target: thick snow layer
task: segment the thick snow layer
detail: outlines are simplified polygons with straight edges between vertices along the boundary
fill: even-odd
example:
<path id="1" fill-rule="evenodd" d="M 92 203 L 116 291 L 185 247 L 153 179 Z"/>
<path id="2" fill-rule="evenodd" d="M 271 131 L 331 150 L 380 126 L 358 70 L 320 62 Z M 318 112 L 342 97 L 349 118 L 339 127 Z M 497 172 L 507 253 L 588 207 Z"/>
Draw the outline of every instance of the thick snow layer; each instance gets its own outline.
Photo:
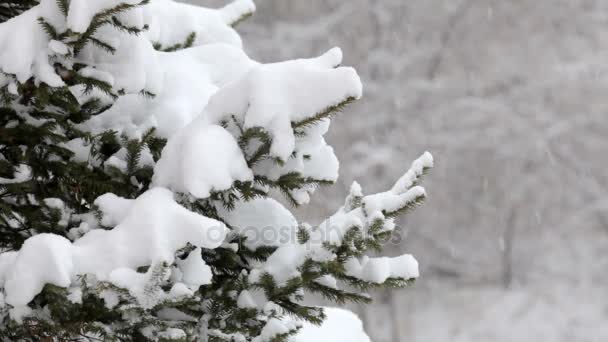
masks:
<path id="1" fill-rule="evenodd" d="M 418 261 L 411 255 L 406 254 L 394 258 L 384 257 L 372 258 L 365 256 L 358 260 L 354 258 L 348 259 L 345 264 L 346 274 L 364 281 L 381 284 L 390 278 L 397 278 L 410 279 L 419 277 Z"/>
<path id="2" fill-rule="evenodd" d="M 158 56 L 162 54 L 154 50 L 152 43 L 172 45 L 183 42 L 190 33 L 195 32 L 198 37 L 194 45 L 214 43 L 226 43 L 240 48 L 241 42 L 239 37 L 231 26 L 230 19 L 247 15 L 255 10 L 255 6 L 249 1 L 240 0 L 219 10 L 211 10 L 167 0 L 153 0 L 149 5 L 138 7 L 119 14 L 118 18 L 126 25 L 142 29 L 146 24 L 150 29 L 142 35 L 137 36 L 118 31 L 109 25 L 100 27 L 95 33 L 95 38 L 110 44 L 117 51 L 111 54 L 92 44 L 87 44 L 74 61 L 93 67 L 112 76 L 116 90 L 123 90 L 127 93 L 137 93 L 143 90 L 157 95 L 163 87 L 165 75 L 172 73 L 171 67 L 165 71 L 167 61 Z M 100 11 L 109 9 L 121 3 L 138 4 L 141 0 L 75 0 L 70 2 L 67 18 L 63 16 L 54 0 L 43 0 L 38 6 L 0 25 L 0 70 L 7 74 L 15 75 L 18 81 L 23 83 L 33 76 L 36 82 L 44 82 L 51 86 L 61 86 L 65 84 L 55 72 L 51 61 L 52 57 L 66 55 L 69 51 L 63 43 L 51 40 L 38 22 L 38 18 L 42 17 L 60 32 L 69 29 L 75 32 L 83 32 L 89 26 L 94 15 Z M 3 75 L 0 83 L 5 84 L 8 82 Z M 191 65 L 182 61 L 184 67 Z M 195 74 L 197 70 L 189 70 Z"/>
<path id="3" fill-rule="evenodd" d="M 321 341 L 344 342 L 372 342 L 363 329 L 363 325 L 358 317 L 350 311 L 336 308 L 331 308 L 325 307 L 324 311 L 327 317 L 325 321 L 319 326 L 314 325 L 305 321 L 303 326 L 296 336 L 294 342 L 312 342 Z"/>
<path id="4" fill-rule="evenodd" d="M 361 96 L 361 83 L 353 68 L 334 68 L 341 60 L 341 51 L 334 49 L 318 58 L 265 65 L 258 65 L 245 58 L 237 56 L 230 61 L 247 72 L 238 80 L 228 84 L 212 96 L 209 104 L 200 116 L 189 125 L 180 130 L 171 138 L 155 171 L 154 183 L 201 198 L 208 197 L 211 190 L 225 190 L 236 180 L 250 180 L 252 176 L 244 163 L 244 158 L 234 139 L 224 130 L 211 124 L 221 121 L 231 114 L 243 122 L 244 128 L 265 127 L 272 136 L 274 149 L 282 149 L 278 156 L 286 160 L 297 149 L 297 155 L 284 167 L 315 179 L 333 181 L 337 178 L 338 162 L 331 148 L 325 142 L 321 136 L 327 131 L 328 121 L 309 130 L 307 137 L 296 141 L 290 122 L 305 119 L 349 98 L 355 98 Z M 193 97 L 200 101 L 199 109 L 206 105 L 206 96 L 215 89 L 212 85 L 208 89 L 194 96 L 187 92 L 171 97 L 161 94 L 159 99 L 151 100 L 155 110 L 165 115 L 176 111 L 161 110 L 172 104 L 179 103 L 170 108 L 187 108 L 177 112 L 179 119 L 171 118 L 171 124 L 160 125 L 166 129 L 192 119 L 197 113 L 196 108 L 188 107 Z M 120 116 L 124 111 L 117 107 L 116 111 L 111 110 L 92 120 L 104 122 L 110 116 L 123 120 L 130 120 L 128 116 Z M 225 47 L 215 47 L 221 51 L 217 56 L 233 51 Z M 302 83 L 295 84 L 291 78 L 300 75 Z M 156 116 L 148 114 L 145 120 L 154 120 Z M 194 81 L 205 86 L 205 79 Z M 121 122 L 121 126 L 129 128 L 129 123 Z M 180 113 L 185 114 L 180 122 Z M 284 92 L 277 96 L 276 91 Z"/>
<path id="5" fill-rule="evenodd" d="M 190 252 L 190 253 L 186 259 L 177 261 L 178 266 L 182 274 L 182 282 L 195 288 L 197 288 L 202 285 L 211 284 L 212 273 L 211 269 L 202 258 L 201 252 L 201 248 L 199 247 Z"/>
<path id="6" fill-rule="evenodd" d="M 0 25 L 0 66 L 0 70 L 5 73 L 15 75 L 19 82 L 24 83 L 34 74 L 39 80 L 52 86 L 61 86 L 65 84 L 55 72 L 48 59 L 48 47 L 49 39 L 38 22 L 38 17 L 43 17 L 53 24 L 57 23 L 62 16 L 57 7 L 54 0 L 43 0 L 39 5 Z"/>
<path id="7" fill-rule="evenodd" d="M 97 46 L 89 44 L 82 50 L 77 59 L 81 63 L 93 66 L 101 72 L 111 75 L 114 81 L 114 87 L 119 90 L 123 90 L 127 93 L 138 93 L 143 90 L 156 94 L 160 92 L 163 87 L 163 68 L 158 56 L 151 43 L 142 37 L 129 34 L 125 32 L 117 32 L 112 26 L 103 26 L 96 33 L 100 38 L 109 43 L 117 50 L 113 53 L 109 53 Z"/>
<path id="8" fill-rule="evenodd" d="M 87 27 L 95 11 L 112 7 L 125 1 L 110 0 L 96 1 L 75 0 L 71 2 L 68 17 L 64 18 L 54 0 L 43 0 L 38 6 L 0 25 L 0 44 L 3 48 L 0 54 L 0 69 L 5 73 L 15 75 L 18 81 L 22 83 L 33 76 L 36 82 L 43 82 L 55 87 L 64 85 L 63 81 L 55 72 L 50 58 L 55 55 L 64 55 L 67 51 L 55 41 L 51 40 L 38 22 L 38 18 L 42 17 L 59 31 L 69 29 L 80 33 Z M 116 80 L 116 88 L 131 92 L 138 92 L 144 89 L 155 93 L 160 87 L 159 68 L 150 43 L 143 38 L 116 31 L 116 29 L 104 26 L 95 33 L 95 37 L 109 42 L 116 50 L 116 54 L 110 54 L 90 44 L 78 55 L 76 60 L 81 63 L 93 65 L 97 68 L 112 75 Z M 140 9 L 134 9 L 135 13 L 123 14 L 121 19 L 126 17 L 125 24 L 142 27 Z M 131 4 L 140 1 L 129 0 Z"/>
<path id="9" fill-rule="evenodd" d="M 67 55 L 69 52 L 69 47 L 65 44 L 62 42 L 55 40 L 51 40 L 48 45 L 49 49 L 59 55 Z"/>
<path id="10" fill-rule="evenodd" d="M 232 228 L 234 232 L 245 237 L 244 246 L 252 250 L 254 250 L 261 246 L 278 246 L 294 240 L 297 231 L 298 223 L 294 216 L 285 207 L 275 200 L 271 198 L 256 198 L 249 201 L 241 201 L 236 203 L 234 209 L 229 211 L 219 207 L 218 211 L 225 222 Z"/>
<path id="11" fill-rule="evenodd" d="M 153 52 L 162 68 L 163 89 L 152 98 L 147 98 L 137 94 L 131 94 L 120 97 L 110 109 L 82 124 L 81 128 L 96 132 L 100 132 L 110 129 L 126 134 L 132 137 L 139 137 L 150 128 L 156 127 L 159 135 L 168 138 L 184 127 L 203 111 L 210 97 L 220 88 L 239 77 L 254 64 L 241 50 L 227 44 L 212 44 L 171 53 Z"/>
<path id="12" fill-rule="evenodd" d="M 244 128 L 263 127 L 272 135 L 271 154 L 284 160 L 288 159 L 295 147 L 295 138 L 291 128 L 291 123 L 306 119 L 350 98 L 359 98 L 362 94 L 362 85 L 359 77 L 354 69 L 349 67 L 336 67 L 342 62 L 342 51 L 335 47 L 318 58 L 304 59 L 256 66 L 239 81 L 226 86 L 212 97 L 206 110 L 211 119 L 217 121 L 233 115 L 244 123 Z"/>
<path id="13" fill-rule="evenodd" d="M 261 267 L 262 270 L 273 276 L 275 280 L 279 285 L 283 285 L 290 279 L 301 275 L 297 268 L 304 263 L 308 254 L 306 246 L 295 243 L 292 243 L 281 246 L 269 256 L 265 263 Z M 250 281 L 257 281 L 256 277 L 260 273 L 254 272 L 250 272 Z"/>
<path id="14" fill-rule="evenodd" d="M 239 295 L 237 299 L 237 306 L 240 308 L 257 308 L 257 306 L 255 302 L 251 296 L 250 292 L 246 290 L 243 290 Z"/>
<path id="15" fill-rule="evenodd" d="M 219 10 L 209 9 L 196 6 L 178 3 L 170 0 L 155 0 L 143 8 L 144 19 L 149 28 L 144 34 L 151 42 L 160 44 L 164 49 L 178 43 L 183 43 L 191 33 L 196 33 L 196 38 L 193 44 L 194 46 L 213 43 L 226 43 L 238 47 L 242 46 L 241 38 L 238 34 L 230 25 L 239 19 L 255 11 L 255 6 L 251 0 L 238 0 Z"/>
<path id="16" fill-rule="evenodd" d="M 75 269 L 72 245 L 70 241 L 60 236 L 52 234 L 40 234 L 25 241 L 14 262 L 6 271 L 4 288 L 6 295 L 6 303 L 16 306 L 26 305 L 48 283 L 63 287 L 69 287 Z"/>
<path id="17" fill-rule="evenodd" d="M 95 204 L 102 214 L 101 217 L 101 224 L 105 226 L 112 227 L 117 225 L 126 218 L 129 213 L 130 213 L 135 200 L 126 199 L 112 194 L 106 194 L 95 199 Z"/>
<path id="18" fill-rule="evenodd" d="M 175 191 L 190 194 L 197 198 L 207 198 L 212 191 L 219 191 L 229 189 L 235 180 L 244 181 L 253 180 L 253 175 L 235 139 L 230 133 L 220 126 L 207 124 L 205 118 L 196 120 L 169 140 L 155 168 L 153 181 L 154 185 L 167 187 Z"/>
<path id="19" fill-rule="evenodd" d="M 52 234 L 41 234 L 28 239 L 16 256 L 12 265 L 0 268 L 3 272 L 0 276 L 0 280 L 4 279 L 4 287 L 6 294 L 6 302 L 14 306 L 26 305 L 38 293 L 46 283 L 67 287 L 77 274 L 92 274 L 101 280 L 107 280 L 116 269 L 129 269 L 134 271 L 137 267 L 149 265 L 163 261 L 173 263 L 175 251 L 189 243 L 197 247 L 216 248 L 221 244 L 226 233 L 224 224 L 192 212 L 177 204 L 169 190 L 161 188 L 155 188 L 145 193 L 129 205 L 128 213 L 121 211 L 118 207 L 126 202 L 112 194 L 103 195 L 96 202 L 102 211 L 106 208 L 109 212 L 123 217 L 119 224 L 112 230 L 93 230 L 72 244 L 69 240 Z M 206 282 L 209 276 L 208 270 L 203 267 L 194 269 L 188 262 L 188 280 L 194 283 Z M 6 257 L 2 254 L 4 260 L 14 258 L 12 254 Z M 118 273 L 125 274 L 124 270 Z"/>
<path id="20" fill-rule="evenodd" d="M 172 192 L 162 188 L 154 188 L 145 193 L 138 198 L 127 216 L 113 229 L 109 231 L 101 230 L 93 230 L 74 243 L 77 250 L 79 268 L 98 275 L 102 279 L 104 274 L 120 266 L 124 266 L 134 268 L 160 261 L 173 262 L 175 250 L 185 246 L 189 243 L 197 247 L 210 248 L 216 248 L 221 244 L 227 230 L 223 223 L 200 215 L 190 211 L 181 206 L 174 201 Z M 93 256 L 106 251 L 115 251 L 106 260 L 97 260 Z M 131 241 L 137 241 L 137 249 L 127 243 Z"/>

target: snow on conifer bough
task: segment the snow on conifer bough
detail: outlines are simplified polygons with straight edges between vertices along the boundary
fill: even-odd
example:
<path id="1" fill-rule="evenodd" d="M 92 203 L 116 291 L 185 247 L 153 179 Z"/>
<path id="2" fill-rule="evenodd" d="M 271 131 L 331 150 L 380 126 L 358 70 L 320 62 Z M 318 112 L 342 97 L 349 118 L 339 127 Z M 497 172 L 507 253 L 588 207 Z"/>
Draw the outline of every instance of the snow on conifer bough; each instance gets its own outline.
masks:
<path id="1" fill-rule="evenodd" d="M 297 206 L 308 203 L 316 188 L 337 181 L 339 161 L 324 139 L 333 115 L 362 96 L 362 84 L 354 68 L 340 66 L 343 52 L 336 47 L 318 57 L 268 64 L 252 61 L 242 50 L 242 41 L 232 26 L 256 10 L 251 0 L 239 0 L 217 11 L 164 0 L 43 0 L 37 5 L 19 12 L 0 24 L 0 261 L 0 338 L 9 341 L 71 340 L 96 341 L 306 341 L 335 335 L 336 326 L 352 325 L 354 335 L 346 340 L 368 341 L 359 321 L 348 312 L 305 305 L 304 293 L 319 295 L 337 303 L 369 301 L 368 288 L 408 286 L 419 275 L 417 262 L 410 254 L 396 257 L 368 257 L 367 252 L 379 251 L 395 229 L 395 217 L 412 209 L 427 196 L 417 182 L 433 164 L 432 156 L 425 152 L 389 191 L 366 196 L 355 182 L 343 207 L 316 227 L 298 221 L 281 201 Z"/>

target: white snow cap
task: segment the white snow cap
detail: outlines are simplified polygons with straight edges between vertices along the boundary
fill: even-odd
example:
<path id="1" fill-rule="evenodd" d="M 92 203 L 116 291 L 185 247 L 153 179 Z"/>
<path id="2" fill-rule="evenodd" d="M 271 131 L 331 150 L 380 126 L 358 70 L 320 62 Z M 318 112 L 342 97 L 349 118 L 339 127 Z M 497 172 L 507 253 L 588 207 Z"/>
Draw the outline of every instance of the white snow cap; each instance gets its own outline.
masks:
<path id="1" fill-rule="evenodd" d="M 183 43 L 191 33 L 195 33 L 196 37 L 193 46 L 215 43 L 225 43 L 241 48 L 242 44 L 241 38 L 231 25 L 240 19 L 254 12 L 256 7 L 251 0 L 238 0 L 218 10 L 167 0 L 153 0 L 150 4 L 143 7 L 144 19 L 149 28 L 144 34 L 147 39 L 166 48 L 177 43 Z"/>
<path id="2" fill-rule="evenodd" d="M 16 257 L 14 262 L 6 271 L 5 280 L 4 288 L 6 295 L 6 303 L 16 306 L 25 305 L 31 301 L 35 295 L 39 293 L 47 283 L 63 287 L 69 287 L 74 272 L 73 249 L 70 241 L 60 236 L 52 234 L 40 234 L 26 240 Z"/>
<path id="3" fill-rule="evenodd" d="M 358 260 L 354 258 L 348 259 L 345 265 L 346 273 L 350 276 L 369 282 L 381 284 L 390 278 L 394 278 L 411 279 L 419 277 L 418 261 L 411 255 L 405 254 L 401 256 L 393 258 L 386 257 L 372 258 L 365 256 Z"/>
<path id="4" fill-rule="evenodd" d="M 252 250 L 256 250 L 259 246 L 279 246 L 286 243 L 295 238 L 298 226 L 298 222 L 291 212 L 277 201 L 271 198 L 256 198 L 249 201 L 236 202 L 234 209 L 229 211 L 221 207 L 216 208 L 227 224 L 231 226 L 234 232 L 245 237 L 244 246 Z"/>
<path id="5" fill-rule="evenodd" d="M 157 134 L 165 138 L 170 138 L 202 113 L 211 96 L 220 88 L 240 77 L 257 63 L 249 59 L 241 49 L 222 43 L 205 45 L 170 53 L 160 53 L 154 52 L 159 63 L 157 67 L 161 70 L 163 86 L 161 91 L 155 93 L 154 98 L 147 98 L 137 94 L 128 94 L 117 99 L 113 106 L 108 110 L 78 126 L 82 129 L 98 133 L 108 130 L 113 130 L 134 138 L 139 138 L 150 128 L 155 127 Z"/>
<path id="6" fill-rule="evenodd" d="M 279 63 L 259 65 L 255 67 L 240 80 L 225 87 L 212 97 L 206 110 L 212 121 L 218 121 L 230 115 L 234 115 L 244 123 L 244 128 L 263 127 L 270 133 L 273 139 L 270 153 L 286 161 L 294 150 L 295 140 L 290 123 L 309 118 L 350 98 L 359 98 L 362 94 L 362 85 L 359 77 L 352 67 L 337 67 L 342 61 L 342 51 L 338 48 L 334 48 L 317 58 L 293 60 Z"/>

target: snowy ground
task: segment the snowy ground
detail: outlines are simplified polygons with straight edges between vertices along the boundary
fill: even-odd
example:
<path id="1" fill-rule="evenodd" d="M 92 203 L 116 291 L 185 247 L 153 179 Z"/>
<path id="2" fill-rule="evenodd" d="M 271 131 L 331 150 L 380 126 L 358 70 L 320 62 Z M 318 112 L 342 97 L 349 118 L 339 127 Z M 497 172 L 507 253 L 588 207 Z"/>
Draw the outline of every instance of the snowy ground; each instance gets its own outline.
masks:
<path id="1" fill-rule="evenodd" d="M 608 107 L 608 2 L 597 0 L 422 0 L 258 0 L 258 13 L 239 27 L 249 54 L 263 62 L 313 56 L 336 44 L 344 49 L 345 64 L 357 67 L 365 84 L 365 97 L 334 122 L 329 139 L 341 161 L 341 181 L 317 196 L 313 206 L 300 212 L 302 217 L 322 217 L 337 207 L 354 178 L 370 192 L 386 188 L 418 154 L 428 149 L 436 156 L 436 167 L 425 182 L 430 198 L 426 205 L 401 223 L 407 238 L 390 250 L 412 252 L 421 263 L 422 277 L 412 290 L 376 294 L 377 303 L 360 313 L 374 342 L 423 341 L 546 341 L 591 342 L 608 340 L 608 181 L 608 122 L 605 118 Z M 218 0 L 197 2 L 210 6 L 226 3 Z"/>

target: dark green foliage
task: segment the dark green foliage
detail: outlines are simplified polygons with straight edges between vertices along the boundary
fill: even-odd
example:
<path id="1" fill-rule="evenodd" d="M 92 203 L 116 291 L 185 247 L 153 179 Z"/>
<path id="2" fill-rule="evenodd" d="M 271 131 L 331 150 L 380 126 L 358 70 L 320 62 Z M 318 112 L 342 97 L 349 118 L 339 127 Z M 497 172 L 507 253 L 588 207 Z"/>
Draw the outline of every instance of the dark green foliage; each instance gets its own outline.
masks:
<path id="1" fill-rule="evenodd" d="M 57 5 L 60 10 L 63 14 L 65 16 L 67 16 L 68 15 L 69 5 L 70 0 L 56 0 Z"/>
<path id="2" fill-rule="evenodd" d="M 5 331 L 0 331 L 0 336 L 11 340 L 42 341 L 46 338 L 54 338 L 59 341 L 73 341 L 75 336 L 85 337 L 98 335 L 107 341 L 120 341 L 119 337 L 132 335 L 135 330 L 133 327 L 116 327 L 115 332 L 110 335 L 101 327 L 103 323 L 120 322 L 120 312 L 108 309 L 96 291 L 87 286 L 83 280 L 83 290 L 81 303 L 73 303 L 68 297 L 68 290 L 47 284 L 42 293 L 35 298 L 33 306 L 47 307 L 51 320 L 41 320 L 33 318 L 26 318 L 23 324 L 10 323 L 10 328 Z"/>
<path id="3" fill-rule="evenodd" d="M 253 15 L 253 13 L 251 12 L 242 16 L 234 21 L 230 24 L 233 27 L 235 27 L 239 25 L 239 24 L 247 19 Z"/>
<path id="4" fill-rule="evenodd" d="M 2 0 L 0 3 L 0 23 L 4 22 L 18 15 L 34 6 L 38 4 L 39 0 Z"/>
<path id="5" fill-rule="evenodd" d="M 95 134 L 80 130 L 77 125 L 106 110 L 109 106 L 95 97 L 80 104 L 69 90 L 69 86 L 82 85 L 85 93 L 97 90 L 113 98 L 117 97 L 119 92 L 106 82 L 92 77 L 84 77 L 77 72 L 86 65 L 69 65 L 55 64 L 56 70 L 67 86 L 54 88 L 43 83 L 37 84 L 31 79 L 24 83 L 17 82 L 18 95 L 9 94 L 6 86 L 0 89 L 0 178 L 13 179 L 23 172 L 32 174 L 21 181 L 0 184 L 0 251 L 18 250 L 26 239 L 36 234 L 51 233 L 70 238 L 70 232 L 83 224 L 78 215 L 94 212 L 94 200 L 102 194 L 110 192 L 126 198 L 135 198 L 148 189 L 152 174 L 151 166 L 141 164 L 140 159 L 144 148 L 157 161 L 166 141 L 155 136 L 154 130 L 150 130 L 139 139 L 126 139 L 111 131 Z M 0 340 L 17 341 L 73 341 L 78 337 L 90 337 L 94 340 L 113 341 L 146 341 L 139 331 L 156 319 L 151 312 L 139 312 L 140 324 L 124 321 L 123 310 L 136 310 L 136 300 L 123 290 L 108 284 L 96 283 L 90 286 L 82 280 L 82 303 L 72 303 L 68 298 L 68 290 L 48 285 L 29 305 L 34 310 L 46 307 L 51 320 L 28 317 L 21 324 L 11 321 L 0 322 Z M 114 16 L 135 7 L 123 4 L 96 15 L 89 29 L 83 34 L 61 32 L 40 17 L 39 22 L 49 37 L 63 42 L 71 48 L 75 57 L 87 43 L 106 47 L 107 52 L 114 52 L 113 48 L 93 37 L 94 32 L 105 24 L 135 35 L 140 31 L 124 25 Z M 8 15 L 13 16 L 33 5 L 35 1 L 22 1 L 18 3 L 5 2 L 0 5 L 0 22 Z M 121 304 L 116 308 L 108 309 L 99 294 L 105 287 L 122 294 Z M 122 149 L 125 149 L 127 166 L 124 170 L 106 164 L 109 158 Z M 65 145 L 71 141 L 79 141 L 83 148 L 89 151 L 84 160 Z M 57 0 L 60 10 L 67 15 L 68 0 Z M 160 327 L 165 323 L 154 322 Z M 53 198 L 60 201 L 44 201 Z M 145 96 L 154 96 L 146 91 Z"/>
<path id="6" fill-rule="evenodd" d="M 34 234 L 50 232 L 64 236 L 80 222 L 65 222 L 60 225 L 61 215 L 43 203 L 45 198 L 59 198 L 75 215 L 89 212 L 95 198 L 107 192 L 112 192 L 132 199 L 145 190 L 150 182 L 152 171 L 149 166 L 140 166 L 139 161 L 140 153 L 146 146 L 158 156 L 163 145 L 162 141 L 154 137 L 151 131 L 140 140 L 118 139 L 113 132 L 92 136 L 75 128 L 71 117 L 82 118 L 83 112 L 75 100 L 65 96 L 64 92 L 52 91 L 48 96 L 48 103 L 44 104 L 37 102 L 28 115 L 20 114 L 8 107 L 0 108 L 0 154 L 3 158 L 0 162 L 0 176 L 11 179 L 19 165 L 27 165 L 31 170 L 32 177 L 26 182 L 0 185 L 0 248 L 12 250 L 18 249 L 26 238 Z M 97 166 L 92 166 L 91 163 L 74 160 L 73 153 L 62 144 L 73 139 L 81 139 L 90 147 L 91 153 L 89 158 L 98 162 Z M 105 161 L 121 148 L 127 149 L 128 170 L 123 171 L 110 167 L 105 167 Z M 144 186 L 141 190 L 129 180 L 134 177 Z M 63 108 L 58 112 L 48 112 L 38 108 L 51 108 Z M 38 126 L 28 122 L 28 118 L 44 122 Z M 88 102 L 88 111 L 95 115 L 94 105 Z M 31 97 L 37 101 L 40 97 Z"/>
<path id="7" fill-rule="evenodd" d="M 86 44 L 91 43 L 111 53 L 116 49 L 109 44 L 94 37 L 94 35 L 103 25 L 112 25 L 121 30 L 125 30 L 130 33 L 137 34 L 141 31 L 135 28 L 129 28 L 122 24 L 115 16 L 139 6 L 147 4 L 150 0 L 143 0 L 138 4 L 133 5 L 125 3 L 122 3 L 112 8 L 103 11 L 95 15 L 91 21 L 91 23 L 85 32 L 81 34 L 78 34 L 74 42 L 69 43 L 73 48 L 76 55 Z"/>
<path id="8" fill-rule="evenodd" d="M 183 43 L 177 43 L 171 46 L 164 48 L 160 43 L 156 43 L 153 45 L 156 50 L 166 52 L 174 52 L 179 50 L 186 49 L 192 47 L 196 39 L 196 32 L 191 32 L 186 38 Z"/>
<path id="9" fill-rule="evenodd" d="M 322 120 L 331 118 L 335 115 L 341 112 L 350 104 L 357 99 L 351 97 L 344 100 L 336 105 L 331 106 L 320 112 L 310 117 L 297 122 L 292 122 L 292 127 L 298 136 L 306 133 L 302 129 L 315 125 Z"/>
<path id="10" fill-rule="evenodd" d="M 82 85 L 85 93 L 90 93 L 94 88 L 116 99 L 116 91 L 105 81 L 80 75 L 77 71 L 85 65 L 75 64 L 73 68 L 57 64 L 55 68 L 66 84 L 66 87 L 52 88 L 43 83 L 36 86 L 32 79 L 18 86 L 19 96 L 9 95 L 3 87 L 4 100 L 0 112 L 0 177 L 12 179 L 19 165 L 27 165 L 33 177 L 24 182 L 0 185 L 0 249 L 17 250 L 23 241 L 34 234 L 49 232 L 64 236 L 80 222 L 70 220 L 64 223 L 57 209 L 49 208 L 44 202 L 44 198 L 56 198 L 61 200 L 73 215 L 90 212 L 95 197 L 110 192 L 129 198 L 134 198 L 148 188 L 152 173 L 151 167 L 140 165 L 139 160 L 142 149 L 147 148 L 157 160 L 166 141 L 154 136 L 152 129 L 140 140 L 130 140 L 118 137 L 111 131 L 96 135 L 81 131 L 75 126 L 108 109 L 96 98 L 80 105 L 67 86 Z M 132 9 L 134 5 L 121 4 L 95 16 L 88 30 L 81 35 L 68 32 L 59 32 L 51 25 L 40 17 L 40 24 L 51 38 L 63 41 L 74 49 L 75 56 L 85 44 L 104 44 L 92 36 L 99 27 L 109 24 L 124 29 L 114 15 Z M 91 150 L 87 161 L 75 160 L 73 153 L 63 144 L 75 139 L 80 139 Z M 127 170 L 121 170 L 105 165 L 107 159 L 122 148 L 127 150 Z M 57 0 L 58 7 L 67 15 L 68 0 Z M 13 110 L 14 103 L 18 103 L 26 109 Z M 141 187 L 131 181 L 133 177 L 138 181 Z M 128 33 L 139 33 L 129 28 Z M 108 45 L 108 52 L 114 52 Z"/>
<path id="11" fill-rule="evenodd" d="M 386 219 L 405 213 L 421 203 L 424 198 L 423 195 L 394 212 L 384 213 L 386 218 L 373 221 L 366 229 L 367 234 L 363 235 L 359 227 L 351 227 L 346 233 L 341 245 L 336 246 L 325 244 L 326 248 L 336 254 L 336 260 L 327 262 L 319 262 L 309 259 L 299 268 L 300 276 L 289 279 L 285 285 L 279 286 L 271 274 L 264 274 L 256 284 L 248 284 L 240 275 L 243 270 L 250 270 L 249 261 L 265 261 L 277 247 L 262 246 L 252 251 L 243 244 L 243 237 L 233 236 L 228 242 L 240 245 L 237 251 L 220 248 L 203 254 L 205 261 L 213 267 L 215 280 L 211 288 L 200 290 L 202 298 L 212 298 L 212 307 L 208 310 L 215 313 L 209 322 L 209 327 L 217 329 L 228 322 L 250 322 L 254 311 L 235 308 L 236 300 L 227 293 L 256 289 L 262 291 L 268 300 L 277 304 L 290 315 L 317 324 L 321 323 L 324 316 L 317 307 L 309 307 L 301 304 L 302 297 L 301 289 L 316 294 L 337 303 L 356 302 L 366 303 L 371 301 L 370 297 L 359 292 L 377 288 L 397 288 L 412 285 L 413 279 L 390 278 L 382 284 L 367 282 L 347 275 L 344 266 L 344 261 L 351 257 L 360 257 L 368 251 L 380 251 L 391 233 L 383 230 Z M 247 200 L 257 196 L 268 197 L 267 188 L 279 190 L 292 205 L 299 205 L 290 192 L 309 186 L 320 186 L 332 183 L 325 180 L 307 178 L 296 172 L 287 172 L 274 180 L 254 173 L 254 182 L 236 182 L 231 189 L 214 194 L 208 199 L 195 201 L 185 200 L 182 204 L 209 217 L 220 219 L 215 211 L 213 203 L 218 203 L 228 210 L 232 209 L 236 200 Z M 250 167 L 262 161 L 269 161 L 281 165 L 282 161 L 274 159 L 270 154 L 271 137 L 262 127 L 244 129 L 233 115 L 223 122 L 224 127 L 233 131 Z M 341 103 L 331 107 L 307 120 L 292 124 L 295 133 L 306 134 L 307 129 L 342 110 L 352 99 L 347 99 Z M 329 287 L 316 281 L 327 274 L 358 291 L 351 291 Z M 302 226 L 297 231 L 297 242 L 306 245 L 310 238 L 310 227 Z M 362 207 L 362 197 L 350 196 L 345 202 L 345 209 L 352 210 Z M 238 324 L 233 327 L 228 326 L 221 329 L 223 333 L 243 332 L 244 327 Z M 256 336 L 264 325 L 253 325 L 246 329 L 252 336 Z M 209 341 L 231 341 L 215 336 Z M 277 336 L 277 340 L 283 340 L 287 336 Z M 235 277 L 242 279 L 234 283 Z"/>

